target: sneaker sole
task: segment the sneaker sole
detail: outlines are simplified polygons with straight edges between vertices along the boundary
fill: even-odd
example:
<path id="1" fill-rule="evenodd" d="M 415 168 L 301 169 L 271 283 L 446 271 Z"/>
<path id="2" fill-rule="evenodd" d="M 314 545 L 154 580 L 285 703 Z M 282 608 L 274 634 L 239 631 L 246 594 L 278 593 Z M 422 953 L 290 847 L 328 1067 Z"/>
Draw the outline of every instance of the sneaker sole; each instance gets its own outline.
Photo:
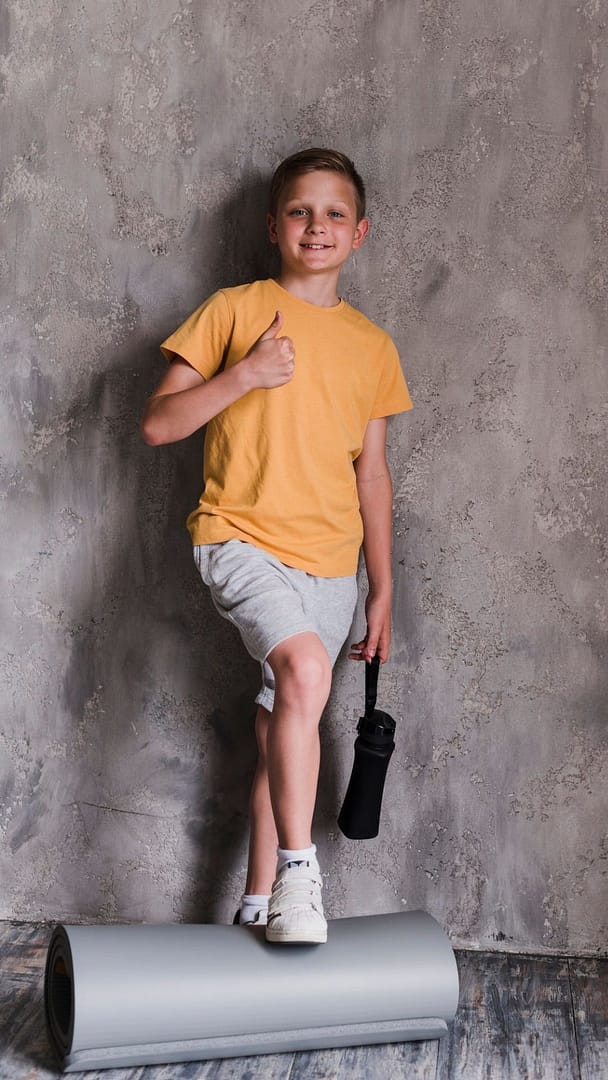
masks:
<path id="1" fill-rule="evenodd" d="M 271 930 L 267 926 L 265 937 L 268 942 L 282 944 L 321 944 L 327 942 L 327 930 L 323 931 L 319 930 L 306 932 L 306 931 Z"/>

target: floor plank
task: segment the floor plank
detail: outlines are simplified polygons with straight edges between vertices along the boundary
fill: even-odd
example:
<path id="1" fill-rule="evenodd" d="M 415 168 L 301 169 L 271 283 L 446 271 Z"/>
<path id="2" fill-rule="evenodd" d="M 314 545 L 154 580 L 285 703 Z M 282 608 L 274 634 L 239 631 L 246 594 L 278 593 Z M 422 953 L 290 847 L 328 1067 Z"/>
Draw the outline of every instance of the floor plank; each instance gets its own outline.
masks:
<path id="1" fill-rule="evenodd" d="M 608 1078 L 608 959 L 582 959 L 569 961 L 570 979 L 581 1080 L 598 1080 L 598 1078 Z"/>
<path id="2" fill-rule="evenodd" d="M 284 1054 L 266 1055 L 257 1057 L 235 1058 L 215 1061 L 207 1063 L 211 1067 L 209 1073 L 205 1073 L 205 1080 L 250 1080 L 290 1080 L 294 1054 L 289 1052 Z"/>
<path id="3" fill-rule="evenodd" d="M 28 981 L 37 976 L 44 967 L 47 947 L 53 928 L 37 924 L 9 923 L 0 923 L 0 952 L 2 976 L 16 978 L 23 977 Z"/>
<path id="4" fill-rule="evenodd" d="M 436 1080 L 437 1041 L 428 1041 L 355 1047 L 343 1049 L 296 1053 L 293 1068 L 288 1080 L 370 1080 L 374 1078 L 390 1080 L 405 1077 L 409 1080 Z"/>
<path id="5" fill-rule="evenodd" d="M 558 958 L 517 956 L 506 954 L 479 954 L 461 952 L 458 957 L 461 985 L 460 1004 L 450 1035 L 440 1043 L 437 1078 L 465 1077 L 469 1080 L 494 1080 L 580 1080 L 567 962 Z"/>

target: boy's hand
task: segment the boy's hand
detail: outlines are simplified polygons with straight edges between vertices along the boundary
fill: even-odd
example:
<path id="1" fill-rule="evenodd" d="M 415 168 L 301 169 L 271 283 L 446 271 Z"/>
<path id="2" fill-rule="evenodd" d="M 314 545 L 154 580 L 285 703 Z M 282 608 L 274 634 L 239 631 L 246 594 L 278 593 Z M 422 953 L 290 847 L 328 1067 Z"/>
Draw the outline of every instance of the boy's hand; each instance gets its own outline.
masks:
<path id="1" fill-rule="evenodd" d="M 350 659 L 371 661 L 377 652 L 380 658 L 381 663 L 385 663 L 389 654 L 391 634 L 391 594 L 377 593 L 370 591 L 366 601 L 366 610 L 367 632 L 366 637 L 361 641 L 350 646 L 353 651 L 348 654 Z"/>
<path id="2" fill-rule="evenodd" d="M 289 337 L 278 337 L 283 321 L 281 312 L 277 311 L 274 320 L 248 351 L 241 363 L 246 365 L 248 374 L 252 382 L 251 388 L 276 388 L 288 382 L 293 378 L 295 366 L 295 350 L 293 342 Z"/>

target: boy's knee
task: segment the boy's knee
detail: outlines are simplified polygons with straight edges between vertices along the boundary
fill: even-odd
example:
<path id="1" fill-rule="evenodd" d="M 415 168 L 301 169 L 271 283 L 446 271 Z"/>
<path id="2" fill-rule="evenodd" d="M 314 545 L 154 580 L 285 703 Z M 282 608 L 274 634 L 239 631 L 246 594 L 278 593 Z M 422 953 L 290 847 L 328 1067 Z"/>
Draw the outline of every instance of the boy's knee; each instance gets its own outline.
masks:
<path id="1" fill-rule="evenodd" d="M 323 707 L 328 698 L 331 686 L 331 663 L 325 647 L 316 635 L 308 634 L 304 636 L 296 635 L 277 646 L 267 658 L 275 677 L 277 693 L 297 697 L 302 703 L 309 702 Z"/>

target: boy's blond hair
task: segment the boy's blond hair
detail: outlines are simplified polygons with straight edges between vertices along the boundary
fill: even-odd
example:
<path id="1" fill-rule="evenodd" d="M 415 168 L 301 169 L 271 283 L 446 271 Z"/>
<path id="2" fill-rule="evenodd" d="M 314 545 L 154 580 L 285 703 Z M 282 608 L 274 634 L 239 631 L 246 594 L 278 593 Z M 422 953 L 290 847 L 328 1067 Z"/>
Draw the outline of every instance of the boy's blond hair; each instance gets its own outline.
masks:
<path id="1" fill-rule="evenodd" d="M 275 171 L 271 181 L 269 207 L 270 213 L 275 217 L 281 193 L 287 183 L 295 177 L 308 172 L 323 170 L 332 171 L 345 176 L 353 184 L 358 221 L 364 217 L 366 197 L 364 184 L 352 161 L 345 155 L 338 151 L 320 148 L 310 148 L 291 155 L 282 161 Z"/>

